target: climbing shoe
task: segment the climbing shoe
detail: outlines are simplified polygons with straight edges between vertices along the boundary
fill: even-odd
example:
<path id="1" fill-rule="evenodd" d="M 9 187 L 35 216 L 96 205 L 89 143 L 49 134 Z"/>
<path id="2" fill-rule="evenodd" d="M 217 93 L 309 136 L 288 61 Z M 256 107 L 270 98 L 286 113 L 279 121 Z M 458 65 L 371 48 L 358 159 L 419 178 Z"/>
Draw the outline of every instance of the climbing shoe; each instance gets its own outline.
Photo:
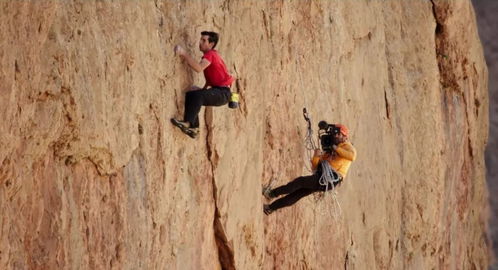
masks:
<path id="1" fill-rule="evenodd" d="M 265 198 L 269 200 L 270 200 L 274 198 L 275 198 L 275 197 L 270 186 L 269 185 L 264 187 L 263 188 L 262 193 Z"/>
<path id="2" fill-rule="evenodd" d="M 180 128 L 188 128 L 190 127 L 190 123 L 188 122 L 181 121 L 173 118 L 171 118 L 171 122 L 176 126 Z"/>
<path id="3" fill-rule="evenodd" d="M 199 129 L 197 128 L 189 128 L 190 124 L 187 122 L 180 121 L 176 119 L 172 118 L 171 119 L 172 124 L 178 127 L 184 133 L 192 138 L 196 138 L 197 137 L 199 133 Z"/>
<path id="4" fill-rule="evenodd" d="M 197 128 L 186 128 L 181 130 L 183 131 L 183 132 L 192 138 L 194 138 L 194 139 L 198 136 L 199 132 L 199 129 Z"/>
<path id="5" fill-rule="evenodd" d="M 263 210 L 266 215 L 268 215 L 272 213 L 273 211 L 270 207 L 270 205 L 266 204 L 263 205 Z"/>

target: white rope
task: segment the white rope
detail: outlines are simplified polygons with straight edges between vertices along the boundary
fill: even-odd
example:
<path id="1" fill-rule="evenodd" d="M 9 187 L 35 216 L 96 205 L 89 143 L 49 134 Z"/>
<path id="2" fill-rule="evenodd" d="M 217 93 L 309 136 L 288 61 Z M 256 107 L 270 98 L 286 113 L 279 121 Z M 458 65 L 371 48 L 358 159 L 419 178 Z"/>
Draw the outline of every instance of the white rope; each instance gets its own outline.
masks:
<path id="1" fill-rule="evenodd" d="M 341 181 L 341 178 L 337 172 L 332 168 L 327 160 L 321 160 L 322 175 L 319 179 L 319 184 L 325 187 L 325 195 L 329 190 L 329 184 L 331 187 L 331 191 L 330 193 L 334 200 L 335 204 L 338 207 L 333 206 L 333 214 L 330 210 L 331 217 L 335 219 L 341 216 L 342 212 L 340 204 L 337 198 L 337 194 L 335 188 L 335 184 Z"/>
<path id="2" fill-rule="evenodd" d="M 317 147 L 313 137 L 313 131 L 311 127 L 312 119 L 307 110 L 308 106 L 303 84 L 302 75 L 299 71 L 300 64 L 299 55 L 297 55 L 296 60 L 296 73 L 298 73 L 299 87 L 302 93 L 302 96 L 304 100 L 304 106 L 303 113 L 307 122 L 308 122 L 308 127 L 306 133 L 306 135 L 304 141 L 304 145 L 306 150 L 307 156 L 307 160 L 311 160 L 312 154 L 312 153 Z M 305 166 L 308 171 L 312 173 L 312 170 L 310 166 L 309 166 L 307 162 L 305 162 Z"/>
<path id="3" fill-rule="evenodd" d="M 306 108 L 308 106 L 306 96 L 304 92 L 304 89 L 302 81 L 302 72 L 299 71 L 300 63 L 299 58 L 299 54 L 296 58 L 296 73 L 298 73 L 299 85 L 300 88 L 302 92 L 304 100 L 304 104 Z"/>
<path id="4" fill-rule="evenodd" d="M 309 151 L 313 151 L 318 148 L 316 146 L 316 145 L 313 139 L 313 132 L 311 128 L 307 128 L 307 130 L 305 138 L 305 149 Z M 311 156 L 310 159 L 308 160 L 311 160 Z M 311 122 L 311 117 L 310 120 Z"/>
<path id="5" fill-rule="evenodd" d="M 311 166 L 308 165 L 309 160 L 313 159 L 312 158 L 312 152 L 318 148 L 314 140 L 313 135 L 313 131 L 311 127 L 312 120 L 307 111 L 308 106 L 306 96 L 303 85 L 302 78 L 302 72 L 299 72 L 300 63 L 299 59 L 299 55 L 297 55 L 296 60 L 296 72 L 298 73 L 299 87 L 301 90 L 304 101 L 304 107 L 303 111 L 305 118 L 308 123 L 308 127 L 304 141 L 304 145 L 307 153 L 307 157 L 308 162 L 305 163 L 305 167 L 309 172 L 313 172 Z M 321 164 L 322 170 L 322 174 L 319 180 L 319 184 L 325 186 L 325 193 L 326 195 L 329 188 L 329 184 L 331 185 L 332 189 L 330 193 L 334 200 L 337 207 L 333 206 L 333 215 L 331 210 L 330 213 L 332 218 L 336 219 L 341 216 L 342 212 L 339 202 L 337 198 L 337 194 L 335 190 L 335 183 L 340 181 L 341 179 L 338 173 L 333 170 L 328 162 L 322 159 Z"/>
<path id="6" fill-rule="evenodd" d="M 307 128 L 306 135 L 304 141 L 304 145 L 306 150 L 307 158 L 307 162 L 305 162 L 305 166 L 308 171 L 308 172 L 312 173 L 312 169 L 308 162 L 312 159 L 312 153 L 313 153 L 315 149 L 317 149 L 316 145 L 313 139 L 313 132 L 310 126 Z M 311 119 L 308 120 L 311 122 Z"/>

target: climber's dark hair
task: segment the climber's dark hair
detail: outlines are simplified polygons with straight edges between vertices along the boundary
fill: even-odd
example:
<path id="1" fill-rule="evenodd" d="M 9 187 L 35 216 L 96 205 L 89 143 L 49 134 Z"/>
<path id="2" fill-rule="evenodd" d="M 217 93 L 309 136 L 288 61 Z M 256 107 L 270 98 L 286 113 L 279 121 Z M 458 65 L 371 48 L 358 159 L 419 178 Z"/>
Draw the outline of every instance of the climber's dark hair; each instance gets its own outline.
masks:
<path id="1" fill-rule="evenodd" d="M 215 32 L 207 31 L 203 31 L 202 30 L 201 35 L 204 35 L 209 36 L 208 40 L 210 43 L 214 43 L 213 49 L 215 48 L 218 42 L 219 38 L 219 34 Z"/>

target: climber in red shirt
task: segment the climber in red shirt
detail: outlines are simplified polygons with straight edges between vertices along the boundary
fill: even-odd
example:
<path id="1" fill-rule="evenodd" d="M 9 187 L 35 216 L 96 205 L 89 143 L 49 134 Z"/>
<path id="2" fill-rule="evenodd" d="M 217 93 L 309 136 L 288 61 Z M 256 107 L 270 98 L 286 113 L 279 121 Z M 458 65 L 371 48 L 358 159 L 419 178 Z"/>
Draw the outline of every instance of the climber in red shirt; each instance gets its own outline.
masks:
<path id="1" fill-rule="evenodd" d="M 174 49 L 175 53 L 187 61 L 188 65 L 197 72 L 203 71 L 206 82 L 202 89 L 194 86 L 186 93 L 184 115 L 183 122 L 172 117 L 171 122 L 192 138 L 196 138 L 199 132 L 199 123 L 198 114 L 202 106 L 222 106 L 229 102 L 231 95 L 230 87 L 234 79 L 227 71 L 226 64 L 215 49 L 220 35 L 214 32 L 202 31 L 199 44 L 199 48 L 204 54 L 200 62 L 198 62 L 186 53 L 185 49 L 178 45 Z"/>

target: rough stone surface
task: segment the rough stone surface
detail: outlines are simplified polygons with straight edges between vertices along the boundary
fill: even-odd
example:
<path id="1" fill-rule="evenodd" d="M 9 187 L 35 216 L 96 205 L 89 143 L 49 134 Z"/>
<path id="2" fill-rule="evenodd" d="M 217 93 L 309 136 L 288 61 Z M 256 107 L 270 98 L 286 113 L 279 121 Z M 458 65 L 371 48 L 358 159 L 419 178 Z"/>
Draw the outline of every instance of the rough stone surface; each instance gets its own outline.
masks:
<path id="1" fill-rule="evenodd" d="M 489 194 L 498 194 L 498 101 L 498 17 L 495 15 L 498 14 L 498 1 L 478 0 L 473 0 L 476 11 L 476 18 L 478 23 L 479 33 L 483 47 L 489 74 L 489 139 L 486 150 L 486 157 L 487 179 Z M 491 211 L 490 226 L 490 232 L 494 249 L 494 265 L 489 269 L 498 270 L 498 197 L 494 196 L 490 196 Z"/>
<path id="2" fill-rule="evenodd" d="M 470 1 L 227 1 L 0 1 L 0 190 L 0 269 L 486 269 L 490 257 L 487 236 L 488 205 L 484 161 L 488 124 L 487 72 Z M 343 214 L 334 219 L 334 203 L 331 196 L 309 196 L 294 206 L 265 217 L 262 211 L 261 185 L 273 180 L 275 186 L 306 173 L 305 123 L 300 112 L 305 105 L 316 123 L 320 119 L 348 124 L 358 156 L 337 196 Z M 203 84 L 202 76 L 194 73 L 171 51 L 175 44 L 185 45 L 195 57 L 200 57 L 197 47 L 200 30 L 213 29 L 222 35 L 218 47 L 230 71 L 238 78 L 234 89 L 240 93 L 242 101 L 240 109 L 217 108 L 202 110 L 200 138 L 193 140 L 180 133 L 168 121 L 183 111 L 184 91 L 192 84 Z"/>

